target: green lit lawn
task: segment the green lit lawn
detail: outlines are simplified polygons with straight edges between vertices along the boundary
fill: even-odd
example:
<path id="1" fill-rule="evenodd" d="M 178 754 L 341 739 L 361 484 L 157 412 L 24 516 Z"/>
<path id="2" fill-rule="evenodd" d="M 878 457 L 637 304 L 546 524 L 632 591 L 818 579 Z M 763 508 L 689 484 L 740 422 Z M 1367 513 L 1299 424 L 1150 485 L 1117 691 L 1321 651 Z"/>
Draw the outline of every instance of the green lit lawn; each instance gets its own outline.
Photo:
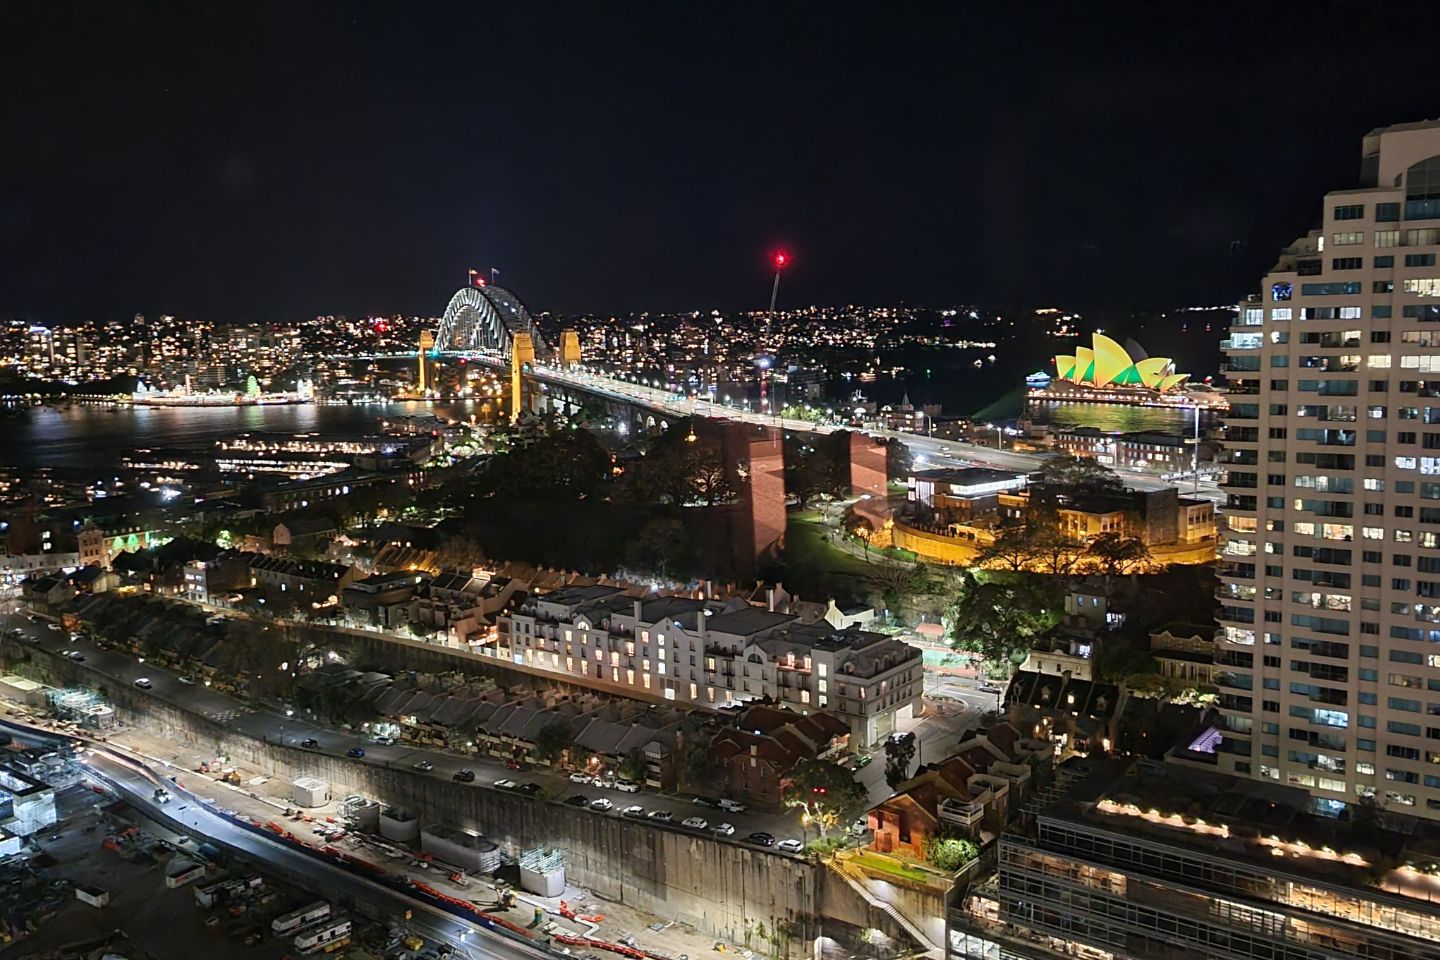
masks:
<path id="1" fill-rule="evenodd" d="M 925 870 L 904 864 L 892 858 L 866 853 L 861 853 L 849 858 L 850 862 L 873 872 L 886 874 L 917 883 L 929 883 L 935 880 L 934 875 Z"/>
<path id="2" fill-rule="evenodd" d="M 840 550 L 825 538 L 829 527 L 824 525 L 817 511 L 796 511 L 789 515 L 781 567 L 777 574 L 788 590 L 808 599 L 821 600 L 833 596 L 841 603 L 863 599 L 868 591 L 868 565 L 862 560 Z"/>

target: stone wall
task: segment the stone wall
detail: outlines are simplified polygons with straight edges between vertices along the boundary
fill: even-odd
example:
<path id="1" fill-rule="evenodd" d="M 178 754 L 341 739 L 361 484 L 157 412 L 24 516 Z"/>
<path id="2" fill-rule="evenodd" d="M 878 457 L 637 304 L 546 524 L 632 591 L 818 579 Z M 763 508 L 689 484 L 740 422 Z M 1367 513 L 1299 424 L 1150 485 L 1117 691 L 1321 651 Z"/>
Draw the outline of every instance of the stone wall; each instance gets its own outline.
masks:
<path id="1" fill-rule="evenodd" d="M 841 883 L 825 883 L 825 870 L 812 862 L 771 852 L 527 797 L 482 785 L 457 783 L 399 768 L 313 753 L 243 735 L 143 691 L 113 682 L 97 685 L 93 672 L 54 653 L 0 638 L 0 661 L 15 671 L 53 685 L 85 684 L 102 687 L 124 722 L 157 737 L 197 750 L 227 755 L 239 765 L 288 781 L 304 775 L 329 780 L 333 796 L 358 793 L 419 812 L 422 823 L 444 822 L 481 832 L 512 855 L 536 845 L 564 849 L 568 881 L 609 900 L 617 901 L 662 918 L 690 924 L 712 936 L 745 945 L 765 955 L 808 956 L 826 915 L 847 925 L 891 931 L 892 922 Z"/>

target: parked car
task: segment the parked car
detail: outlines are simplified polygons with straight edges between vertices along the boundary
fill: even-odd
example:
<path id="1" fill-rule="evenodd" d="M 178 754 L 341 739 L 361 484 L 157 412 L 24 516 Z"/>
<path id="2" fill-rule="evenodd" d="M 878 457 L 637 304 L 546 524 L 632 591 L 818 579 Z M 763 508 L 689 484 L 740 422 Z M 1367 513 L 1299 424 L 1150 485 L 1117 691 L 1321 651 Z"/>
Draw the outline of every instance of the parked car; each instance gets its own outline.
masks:
<path id="1" fill-rule="evenodd" d="M 601 797 L 593 800 L 589 804 L 589 808 L 599 812 L 606 812 L 612 809 L 613 805 L 612 801 L 605 797 Z"/>
<path id="2" fill-rule="evenodd" d="M 708 821 L 700 817 L 691 817 L 683 821 L 682 825 L 687 828 L 697 830 L 705 830 L 708 826 Z"/>
<path id="3" fill-rule="evenodd" d="M 589 803 L 589 798 L 582 794 L 576 794 L 567 798 L 564 802 L 567 805 L 578 807 L 586 807 Z"/>
<path id="4" fill-rule="evenodd" d="M 347 756 L 351 758 L 363 758 L 365 755 L 364 747 L 356 746 L 348 749 L 347 752 Z"/>
<path id="5" fill-rule="evenodd" d="M 153 686 L 149 679 L 150 678 L 143 677 L 135 679 L 134 683 L 135 686 L 143 689 L 149 689 Z"/>
<path id="6" fill-rule="evenodd" d="M 527 768 L 519 761 L 512 758 L 505 761 L 505 767 L 510 770 L 515 771 L 520 771 Z"/>
<path id="7" fill-rule="evenodd" d="M 511 790 L 517 787 L 518 783 L 511 779 L 503 778 L 494 782 L 494 786 L 501 789 Z"/>
<path id="8" fill-rule="evenodd" d="M 622 792 L 633 793 L 639 792 L 640 784 L 630 780 L 622 779 L 616 781 L 614 788 Z"/>
<path id="9" fill-rule="evenodd" d="M 177 681 L 183 685 L 194 685 L 196 682 L 192 676 L 186 675 L 182 675 L 177 678 Z"/>
<path id="10" fill-rule="evenodd" d="M 998 694 L 1002 692 L 1002 690 L 997 684 L 986 682 L 978 685 L 977 689 L 981 692 L 992 694 Z"/>
<path id="11" fill-rule="evenodd" d="M 381 735 L 373 738 L 373 740 L 376 744 L 388 746 L 396 744 L 396 740 L 394 737 Z"/>
<path id="12" fill-rule="evenodd" d="M 769 847 L 775 844 L 775 837 L 767 832 L 759 831 L 750 833 L 746 838 L 746 842 L 760 846 Z"/>
<path id="13" fill-rule="evenodd" d="M 517 792 L 523 793 L 528 796 L 534 796 L 541 792 L 542 788 L 540 784 L 533 782 L 527 782 L 520 785 L 516 788 Z"/>
<path id="14" fill-rule="evenodd" d="M 725 811 L 735 813 L 744 812 L 746 808 L 743 804 L 729 799 L 721 799 L 719 802 L 719 808 Z"/>
<path id="15" fill-rule="evenodd" d="M 803 846 L 802 841 L 792 838 L 779 841 L 776 845 L 776 849 L 789 853 L 798 853 L 803 851 Z"/>
<path id="16" fill-rule="evenodd" d="M 303 748 L 310 749 L 318 749 L 320 745 L 319 741 L 314 738 L 306 738 L 300 744 Z"/>
<path id="17" fill-rule="evenodd" d="M 414 764 L 414 769 L 421 772 L 431 772 L 433 769 L 433 763 L 427 760 L 420 760 Z"/>
<path id="18" fill-rule="evenodd" d="M 713 808 L 718 808 L 719 805 L 716 801 L 705 797 L 698 796 L 694 797 L 692 802 L 697 805 Z"/>
<path id="19" fill-rule="evenodd" d="M 728 823 L 722 823 L 713 828 L 712 832 L 716 835 L 728 837 L 734 835 L 735 831 L 734 826 Z"/>
<path id="20" fill-rule="evenodd" d="M 645 817 L 645 809 L 640 805 L 637 804 L 628 806 L 622 811 L 621 816 L 629 818 L 640 819 Z"/>
<path id="21" fill-rule="evenodd" d="M 474 782 L 476 777 L 475 772 L 471 769 L 465 768 L 455 772 L 452 776 L 452 780 L 459 782 L 470 783 Z"/>
<path id="22" fill-rule="evenodd" d="M 668 822 L 673 820 L 673 813 L 667 810 L 655 810 L 647 813 L 647 819 L 662 822 Z"/>
<path id="23" fill-rule="evenodd" d="M 588 784 L 592 783 L 594 779 L 590 774 L 579 771 L 577 771 L 570 774 L 569 779 L 571 782 L 579 784 Z"/>

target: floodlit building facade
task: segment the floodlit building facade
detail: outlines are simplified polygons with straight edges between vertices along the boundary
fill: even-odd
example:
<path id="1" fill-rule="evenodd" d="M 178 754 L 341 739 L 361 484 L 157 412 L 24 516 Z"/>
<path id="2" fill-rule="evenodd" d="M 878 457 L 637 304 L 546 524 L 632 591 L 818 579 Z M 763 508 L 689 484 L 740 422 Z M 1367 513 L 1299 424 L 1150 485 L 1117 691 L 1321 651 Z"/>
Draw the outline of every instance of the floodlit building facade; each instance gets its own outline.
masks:
<path id="1" fill-rule="evenodd" d="M 578 682 L 604 690 L 679 703 L 718 708 L 767 698 L 803 714 L 824 709 L 847 721 L 855 745 L 871 745 L 892 733 L 897 716 L 907 718 L 921 702 L 922 684 L 921 651 L 897 639 L 852 627 L 838 628 L 824 620 L 807 623 L 795 615 L 734 602 L 727 603 L 679 597 L 634 598 L 613 587 L 571 587 L 526 601 L 517 612 L 499 619 L 498 654 L 520 664 L 562 673 Z"/>
<path id="2" fill-rule="evenodd" d="M 1219 769 L 1307 789 L 1316 810 L 1329 813 L 1370 795 L 1386 810 L 1440 819 L 1440 492 L 1440 120 L 1381 128 L 1364 137 L 1361 186 L 1325 195 L 1320 226 L 1285 249 L 1253 298 L 1241 305 L 1225 345 L 1229 380 L 1220 627 L 1216 656 L 1224 730 Z"/>

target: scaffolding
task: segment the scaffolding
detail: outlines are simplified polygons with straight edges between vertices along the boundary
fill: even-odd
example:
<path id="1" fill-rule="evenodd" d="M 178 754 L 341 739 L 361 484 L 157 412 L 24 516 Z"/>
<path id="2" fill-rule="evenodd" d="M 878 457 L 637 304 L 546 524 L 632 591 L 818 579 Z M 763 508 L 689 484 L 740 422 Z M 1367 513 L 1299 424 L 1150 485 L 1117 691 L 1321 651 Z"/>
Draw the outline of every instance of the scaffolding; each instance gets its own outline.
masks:
<path id="1" fill-rule="evenodd" d="M 519 861 L 521 887 L 528 892 L 544 897 L 555 897 L 563 895 L 565 886 L 564 855 L 560 849 L 547 849 L 543 847 L 536 847 L 522 852 Z"/>
<path id="2" fill-rule="evenodd" d="M 115 723 L 114 709 L 98 692 L 82 687 L 72 687 L 49 690 L 46 694 L 46 700 L 51 710 L 57 718 L 73 722 L 87 729 L 110 729 Z"/>

